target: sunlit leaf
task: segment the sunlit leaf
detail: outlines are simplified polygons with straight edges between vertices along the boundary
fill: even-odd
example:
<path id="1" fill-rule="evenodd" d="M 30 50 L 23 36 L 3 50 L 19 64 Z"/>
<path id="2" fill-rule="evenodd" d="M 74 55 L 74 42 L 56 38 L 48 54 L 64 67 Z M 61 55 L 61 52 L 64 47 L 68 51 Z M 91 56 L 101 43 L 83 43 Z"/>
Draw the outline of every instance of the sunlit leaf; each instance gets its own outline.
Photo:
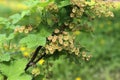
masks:
<path id="1" fill-rule="evenodd" d="M 18 76 L 15 75 L 8 77 L 8 80 L 32 80 L 32 76 L 27 74 L 22 74 Z"/>
<path id="2" fill-rule="evenodd" d="M 2 73 L 3 74 L 7 76 L 7 77 L 18 76 L 20 76 L 23 72 L 24 74 L 24 70 L 27 63 L 27 60 L 25 59 L 17 59 L 19 60 L 11 61 L 12 62 L 8 64 L 6 63 L 0 63 L 0 70 Z M 7 70 L 6 71 L 6 69 L 7 69 Z"/>
<path id="3" fill-rule="evenodd" d="M 15 24 L 22 18 L 20 14 L 16 13 L 18 14 L 15 14 L 9 17 L 12 21 L 12 24 Z"/>
<path id="4" fill-rule="evenodd" d="M 44 46 L 46 42 L 46 37 L 40 36 L 42 35 L 31 34 L 26 37 L 21 39 L 20 43 L 22 44 L 26 44 L 29 48 L 41 45 L 42 46 Z"/>
<path id="5" fill-rule="evenodd" d="M 0 57 L 0 62 L 5 61 L 9 61 L 10 59 L 10 54 L 8 53 L 3 53 L 5 54 L 1 54 Z"/>
<path id="6" fill-rule="evenodd" d="M 29 10 L 25 10 L 27 11 L 23 11 L 21 14 L 21 17 L 24 17 L 25 15 L 29 15 L 30 11 Z"/>

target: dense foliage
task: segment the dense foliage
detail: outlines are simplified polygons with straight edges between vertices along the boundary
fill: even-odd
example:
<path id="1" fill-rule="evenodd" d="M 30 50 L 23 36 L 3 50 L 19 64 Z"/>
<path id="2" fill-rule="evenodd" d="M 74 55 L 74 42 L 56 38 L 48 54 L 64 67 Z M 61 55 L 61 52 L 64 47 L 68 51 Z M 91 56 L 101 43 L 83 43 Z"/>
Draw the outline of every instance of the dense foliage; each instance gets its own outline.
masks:
<path id="1" fill-rule="evenodd" d="M 94 19 L 103 16 L 107 17 L 109 16 L 113 17 L 114 16 L 112 12 L 110 10 L 110 6 L 113 7 L 112 3 L 108 2 L 98 1 L 90 1 L 80 0 L 82 1 L 74 0 L 65 0 L 57 1 L 59 0 L 37 1 L 30 0 L 32 1 L 27 2 L 29 8 L 23 12 L 19 13 L 13 15 L 8 18 L 0 18 L 0 26 L 1 30 L 0 35 L 0 49 L 1 47 L 0 54 L 0 65 L 1 79 L 6 80 L 4 79 L 11 80 L 32 80 L 32 79 L 36 80 L 44 78 L 46 80 L 51 80 L 55 73 L 53 71 L 56 67 L 59 69 L 68 69 L 66 68 L 58 65 L 56 65 L 62 63 L 58 60 L 64 60 L 61 62 L 65 62 L 70 64 L 67 64 L 69 65 L 76 64 L 73 62 L 79 63 L 79 65 L 82 61 L 82 59 L 88 61 L 91 56 L 91 55 L 86 56 L 86 53 L 89 53 L 87 49 L 81 45 L 81 42 L 79 38 L 83 38 L 85 37 L 80 35 L 80 32 L 88 33 L 92 34 L 93 30 L 93 25 L 91 24 Z M 46 54 L 45 58 L 45 62 L 43 65 L 44 59 L 42 59 L 38 62 L 37 66 L 34 66 L 31 68 L 26 72 L 24 70 L 27 63 L 33 54 L 32 53 L 37 46 L 42 46 L 42 50 L 41 48 L 39 55 L 47 53 Z M 29 53 L 25 52 L 23 57 L 21 53 L 25 51 L 26 47 Z M 56 79 L 58 79 L 56 74 L 55 80 Z M 69 67 L 68 70 L 73 68 Z M 71 64 L 69 62 L 72 61 L 72 63 Z M 38 64 L 42 64 L 42 66 Z"/>

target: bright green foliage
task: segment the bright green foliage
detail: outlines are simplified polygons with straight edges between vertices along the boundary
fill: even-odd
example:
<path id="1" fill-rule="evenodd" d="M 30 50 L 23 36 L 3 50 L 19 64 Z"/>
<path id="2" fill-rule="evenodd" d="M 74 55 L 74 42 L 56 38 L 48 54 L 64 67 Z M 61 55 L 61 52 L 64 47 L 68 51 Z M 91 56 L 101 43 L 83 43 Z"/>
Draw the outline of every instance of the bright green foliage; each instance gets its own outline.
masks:
<path id="1" fill-rule="evenodd" d="M 3 72 L 1 73 L 8 75 L 6 76 L 11 76 L 13 73 L 18 76 L 25 71 L 24 70 L 25 64 L 28 62 L 24 59 L 20 59 L 22 60 L 18 60 L 10 62 L 10 64 L 3 63 L 0 67 L 0 70 Z M 7 71 L 6 73 L 6 69 L 8 69 Z M 23 64 L 23 62 L 24 62 L 24 63 Z M 14 69 L 16 70 L 13 70 Z M 14 75 L 13 74 L 13 76 L 14 76 Z"/>
<path id="2" fill-rule="evenodd" d="M 0 80 L 4 80 L 4 77 L 1 73 L 0 76 Z"/>
<path id="3" fill-rule="evenodd" d="M 10 54 L 8 53 L 3 53 L 5 54 L 1 54 L 0 57 L 0 62 L 6 61 L 10 61 Z"/>
<path id="4" fill-rule="evenodd" d="M 1 45 L 4 41 L 5 39 L 6 41 L 6 35 L 4 34 L 0 34 L 0 40 L 1 44 L 0 42 Z"/>
<path id="5" fill-rule="evenodd" d="M 29 48 L 36 46 L 42 45 L 40 46 L 45 46 L 46 40 L 46 38 L 45 37 L 41 37 L 41 35 L 31 34 L 26 37 L 22 39 L 21 39 L 20 43 L 26 43 Z M 38 38 L 38 36 L 39 36 L 39 37 Z"/>
<path id="6" fill-rule="evenodd" d="M 7 79 L 10 80 L 32 80 L 32 76 L 31 76 L 27 74 L 22 74 L 18 76 L 16 75 L 11 76 Z"/>
<path id="7" fill-rule="evenodd" d="M 30 80 L 31 79 L 31 76 L 27 74 L 24 73 L 24 68 L 25 68 L 27 61 L 26 59 L 19 59 L 19 60 L 11 61 L 10 63 L 6 62 L 5 63 L 1 63 L 0 70 L 2 72 L 3 75 L 6 75 L 8 77 L 8 80 Z M 7 70 L 6 70 L 7 69 Z M 24 73 L 24 74 L 23 73 Z"/>

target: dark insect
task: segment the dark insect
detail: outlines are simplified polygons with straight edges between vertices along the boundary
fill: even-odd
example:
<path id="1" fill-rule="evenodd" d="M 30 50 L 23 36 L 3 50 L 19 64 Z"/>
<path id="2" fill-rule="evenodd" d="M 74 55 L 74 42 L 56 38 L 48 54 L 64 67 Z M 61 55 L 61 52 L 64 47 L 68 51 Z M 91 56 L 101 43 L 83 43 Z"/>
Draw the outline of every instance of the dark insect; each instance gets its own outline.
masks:
<path id="1" fill-rule="evenodd" d="M 37 60 L 35 60 L 40 50 L 42 48 L 42 46 L 38 46 L 36 49 L 30 61 L 27 63 L 26 68 L 24 70 L 26 71 L 30 66 L 35 65 L 39 60 L 42 59 L 43 57 L 45 57 L 46 53 L 43 54 L 43 55 L 41 55 Z M 35 60 L 35 61 L 34 61 Z"/>

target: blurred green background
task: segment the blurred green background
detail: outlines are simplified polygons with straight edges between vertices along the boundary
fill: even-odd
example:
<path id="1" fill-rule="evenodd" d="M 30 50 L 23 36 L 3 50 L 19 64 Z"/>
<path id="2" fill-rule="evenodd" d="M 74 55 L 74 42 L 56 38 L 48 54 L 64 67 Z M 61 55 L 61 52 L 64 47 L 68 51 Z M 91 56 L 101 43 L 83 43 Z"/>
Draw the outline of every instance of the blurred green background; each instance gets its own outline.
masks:
<path id="1" fill-rule="evenodd" d="M 77 39 L 79 39 L 82 45 L 83 45 L 89 50 L 93 57 L 92 57 L 90 61 L 83 62 L 80 64 L 76 64 L 73 62 L 69 62 L 69 60 L 64 59 L 63 60 L 64 56 L 62 56 L 57 60 L 54 63 L 56 64 L 51 68 L 53 71 L 53 80 L 120 80 L 120 5 L 119 7 L 120 3 L 118 2 L 114 3 L 116 4 L 118 8 L 116 9 L 112 9 L 115 15 L 115 17 L 113 18 L 101 18 L 97 20 L 93 21 L 92 26 L 93 24 L 94 29 L 94 33 L 86 33 L 80 32 L 80 34 Z M 27 8 L 23 3 L 24 0 L 0 0 L 0 17 L 7 17 L 17 12 L 19 12 Z"/>

